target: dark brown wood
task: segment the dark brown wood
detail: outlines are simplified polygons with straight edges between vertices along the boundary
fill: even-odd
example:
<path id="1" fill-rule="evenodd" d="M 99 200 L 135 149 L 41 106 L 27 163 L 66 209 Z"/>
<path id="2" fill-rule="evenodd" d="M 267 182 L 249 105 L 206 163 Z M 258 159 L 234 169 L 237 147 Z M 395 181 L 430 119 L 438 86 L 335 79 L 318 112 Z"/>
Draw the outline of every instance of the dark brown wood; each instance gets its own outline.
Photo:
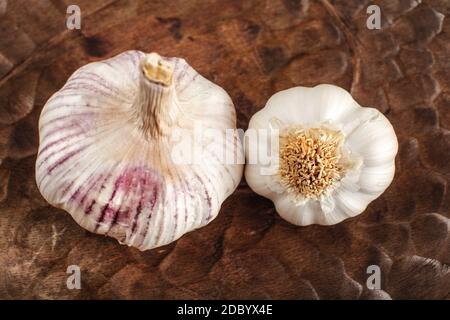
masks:
<path id="1" fill-rule="evenodd" d="M 450 299 L 450 239 L 449 235 L 450 195 L 448 188 L 450 180 L 450 4 L 447 0 L 374 0 L 382 9 L 382 30 L 366 29 L 368 0 L 152 1 L 78 0 L 82 15 L 82 30 L 68 31 L 65 26 L 67 0 L 0 0 L 0 299 L 43 298 L 118 298 L 129 299 L 222 298 L 401 299 L 405 298 Z M 206 227 L 186 235 L 171 245 L 145 252 L 122 246 L 113 239 L 86 233 L 67 213 L 49 206 L 40 195 L 34 182 L 34 170 L 39 114 L 47 99 L 64 84 L 71 73 L 88 62 L 112 56 L 128 49 L 158 52 L 163 55 L 184 57 L 199 72 L 228 91 L 236 105 L 239 127 L 246 129 L 250 117 L 277 91 L 293 86 L 332 83 L 348 89 L 360 104 L 379 108 L 395 126 L 400 145 L 395 178 L 389 189 L 360 216 L 334 226 L 295 227 L 281 220 L 277 215 L 271 202 L 253 193 L 244 182 L 224 204 L 218 218 Z M 382 292 L 366 289 L 367 266 L 378 264 L 382 272 Z M 72 264 L 80 265 L 82 272 L 82 290 L 68 290 L 66 268 Z"/>

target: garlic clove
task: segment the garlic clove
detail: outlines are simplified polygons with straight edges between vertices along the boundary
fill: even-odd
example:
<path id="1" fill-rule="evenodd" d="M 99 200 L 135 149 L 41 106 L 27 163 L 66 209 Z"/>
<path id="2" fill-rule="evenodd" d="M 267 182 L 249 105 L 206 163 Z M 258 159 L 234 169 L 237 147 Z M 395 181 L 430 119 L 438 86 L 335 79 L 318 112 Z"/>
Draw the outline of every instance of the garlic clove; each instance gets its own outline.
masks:
<path id="1" fill-rule="evenodd" d="M 347 217 L 352 217 L 365 210 L 369 202 L 373 200 L 373 196 L 368 195 L 364 193 L 352 191 L 343 186 L 336 189 L 335 194 L 336 203 L 339 208 L 341 208 Z"/>
<path id="2" fill-rule="evenodd" d="M 224 200 L 235 190 L 242 176 L 243 162 L 243 151 L 236 129 L 236 115 L 231 99 L 223 89 L 201 76 L 183 59 L 162 57 L 154 53 L 148 54 L 137 51 L 129 51 L 112 58 L 83 66 L 72 75 L 62 89 L 52 96 L 42 110 L 39 125 L 40 143 L 36 166 L 36 179 L 40 192 L 48 202 L 69 212 L 80 225 L 89 231 L 114 237 L 122 243 L 144 250 L 170 243 L 184 234 L 207 224 L 216 217 Z M 213 131 L 212 139 L 194 135 L 198 127 Z M 217 154 L 218 149 L 232 154 L 238 161 L 228 162 Z M 187 155 L 179 152 L 189 146 Z M 198 155 L 196 159 L 190 158 L 191 154 Z"/>
<path id="3" fill-rule="evenodd" d="M 381 195 L 393 179 L 395 168 L 395 158 L 398 148 L 398 143 L 392 125 L 377 109 L 360 107 L 347 90 L 331 85 L 319 85 L 313 88 L 297 87 L 276 93 L 268 101 L 265 107 L 254 115 L 250 121 L 246 137 L 256 136 L 253 150 L 250 144 L 246 145 L 247 164 L 245 170 L 245 176 L 249 185 L 255 192 L 272 200 L 280 216 L 295 225 L 324 224 L 334 224 L 363 212 L 369 203 Z M 274 151 L 272 142 L 274 134 L 255 134 L 255 131 L 273 130 L 278 129 L 278 148 Z M 271 162 L 277 169 L 255 157 L 260 153 L 271 152 Z"/>
<path id="4" fill-rule="evenodd" d="M 359 183 L 361 190 L 368 194 L 378 195 L 384 191 L 386 185 L 388 185 L 393 178 L 395 173 L 395 168 L 389 163 L 384 164 L 384 165 L 376 167 L 364 167 L 361 172 Z"/>
<path id="5" fill-rule="evenodd" d="M 287 125 L 299 123 L 308 123 L 313 125 L 315 123 L 322 123 L 330 121 L 337 123 L 341 123 L 343 118 L 344 119 L 360 108 L 354 101 L 349 93 L 343 89 L 335 86 L 325 84 L 321 84 L 313 88 L 304 88 L 304 90 L 297 90 L 297 87 L 292 88 L 278 92 L 268 99 L 263 112 L 259 111 L 252 117 L 251 122 L 256 121 L 255 126 L 259 123 L 261 128 L 266 128 L 271 118 L 277 118 Z M 298 105 L 306 106 L 300 109 Z"/>
<path id="6" fill-rule="evenodd" d="M 393 127 L 385 117 L 380 113 L 378 111 L 374 117 L 362 123 L 347 136 L 347 144 L 351 145 L 353 150 L 364 157 L 366 166 L 378 166 L 391 161 L 397 152 L 398 148 L 397 139 L 390 139 L 395 133 Z"/>

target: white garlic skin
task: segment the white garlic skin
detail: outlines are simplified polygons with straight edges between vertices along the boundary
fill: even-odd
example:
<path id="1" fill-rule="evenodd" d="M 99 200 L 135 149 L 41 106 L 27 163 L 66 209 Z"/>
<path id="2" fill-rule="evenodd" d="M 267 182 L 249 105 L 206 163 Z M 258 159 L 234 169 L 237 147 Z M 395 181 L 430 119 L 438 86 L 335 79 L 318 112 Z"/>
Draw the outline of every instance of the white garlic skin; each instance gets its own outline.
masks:
<path id="1" fill-rule="evenodd" d="M 293 224 L 303 226 L 314 224 L 332 225 L 362 213 L 371 201 L 379 197 L 391 183 L 395 172 L 395 159 L 398 149 L 398 144 L 395 132 L 388 119 L 376 109 L 360 106 L 347 91 L 334 85 L 323 84 L 313 87 L 294 87 L 274 94 L 268 101 L 265 107 L 259 111 L 251 118 L 246 135 L 246 142 L 251 130 L 266 129 L 272 132 L 277 129 L 281 132 L 288 126 L 302 126 L 306 128 L 331 127 L 342 132 L 345 140 L 344 146 L 350 153 L 350 158 L 355 162 L 355 166 L 330 188 L 315 199 L 306 199 L 300 203 L 294 200 L 277 178 L 277 171 L 269 170 L 270 174 L 261 174 L 261 170 L 268 167 L 259 161 L 249 163 L 250 158 L 256 159 L 256 152 L 277 154 L 272 161 L 278 164 L 278 149 L 274 150 L 266 138 L 259 139 L 256 146 L 246 145 L 246 158 L 245 177 L 248 184 L 255 192 L 273 201 L 277 212 L 284 219 Z M 275 133 L 271 133 L 273 139 Z"/>
<path id="2" fill-rule="evenodd" d="M 68 211 L 78 224 L 89 231 L 114 237 L 121 243 L 143 250 L 154 248 L 170 243 L 188 232 L 208 224 L 216 217 L 223 201 L 235 190 L 242 176 L 243 164 L 230 164 L 214 161 L 216 156 L 211 152 L 202 153 L 203 163 L 184 164 L 174 163 L 171 157 L 173 143 L 168 137 L 174 129 L 192 130 L 195 121 L 200 121 L 203 127 L 217 129 L 220 135 L 225 134 L 225 129 L 236 129 L 236 118 L 234 106 L 228 94 L 220 87 L 198 74 L 183 58 L 161 58 L 166 62 L 173 65 L 171 100 L 163 110 L 149 112 L 150 121 L 155 112 L 160 112 L 158 127 L 161 136 L 152 131 L 146 136 L 141 129 L 147 125 L 141 121 L 139 101 L 149 101 L 152 92 L 144 92 L 143 77 L 142 63 L 149 55 L 139 51 L 127 51 L 112 58 L 83 66 L 72 75 L 62 89 L 53 95 L 43 108 L 39 122 L 39 148 L 36 164 L 36 181 L 41 194 L 50 204 Z M 230 143 L 226 144 L 238 157 L 245 158 L 237 132 Z M 213 148 L 223 147 L 223 142 L 208 141 Z"/>

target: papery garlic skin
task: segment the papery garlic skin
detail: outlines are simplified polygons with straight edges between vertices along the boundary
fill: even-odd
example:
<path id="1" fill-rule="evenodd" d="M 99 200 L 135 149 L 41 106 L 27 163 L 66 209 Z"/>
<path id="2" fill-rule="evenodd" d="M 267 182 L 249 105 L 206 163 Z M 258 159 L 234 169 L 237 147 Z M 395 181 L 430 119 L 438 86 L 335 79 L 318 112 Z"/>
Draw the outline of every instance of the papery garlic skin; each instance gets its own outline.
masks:
<path id="1" fill-rule="evenodd" d="M 304 87 L 296 87 L 276 93 L 268 101 L 265 107 L 259 111 L 251 118 L 246 135 L 246 160 L 245 177 L 248 184 L 255 192 L 273 201 L 279 215 L 290 223 L 303 226 L 312 224 L 331 225 L 362 213 L 369 203 L 381 195 L 392 181 L 395 171 L 395 158 L 398 148 L 398 143 L 393 127 L 384 115 L 374 108 L 361 107 L 345 89 L 332 85 L 323 84 L 312 88 Z M 292 152 L 297 152 L 298 164 L 307 168 L 303 179 L 304 172 L 300 172 L 300 180 L 290 179 L 297 182 L 300 187 L 294 187 L 294 182 L 288 185 L 282 173 L 283 164 L 289 163 L 283 158 L 283 136 L 296 131 L 299 138 L 305 140 L 309 129 L 318 132 L 333 132 L 337 136 L 342 136 L 342 141 L 336 149 L 340 155 L 340 170 L 331 173 L 336 176 L 332 183 L 316 194 L 306 196 L 300 192 L 302 184 L 318 182 L 320 172 L 319 168 L 326 159 L 321 158 L 313 164 L 313 168 L 306 163 L 307 152 L 296 146 L 291 147 L 288 157 L 293 157 Z M 261 154 L 272 154 L 271 163 L 266 163 L 257 158 Z M 323 144 L 323 138 L 317 138 L 311 153 L 317 157 L 318 144 Z M 332 161 L 336 160 L 332 154 L 327 154 Z M 270 132 L 264 135 L 260 132 Z"/>
<path id="2" fill-rule="evenodd" d="M 62 89 L 53 95 L 43 108 L 39 122 L 40 143 L 36 164 L 36 179 L 40 192 L 48 202 L 69 212 L 78 224 L 89 231 L 114 237 L 124 244 L 145 250 L 168 244 L 188 232 L 208 224 L 216 217 L 223 201 L 235 190 L 242 176 L 244 155 L 237 132 L 231 137 L 225 138 L 225 130 L 236 129 L 236 118 L 234 106 L 228 94 L 221 88 L 200 75 L 182 59 L 161 57 L 154 53 L 148 54 L 138 51 L 128 51 L 107 60 L 91 63 L 77 70 L 69 79 Z M 216 139 L 205 141 L 201 139 L 193 140 L 193 146 L 208 143 L 209 149 L 203 150 L 201 163 L 180 163 L 173 160 L 173 149 L 178 145 L 171 135 L 178 130 L 191 133 L 199 122 L 203 128 L 215 129 Z M 208 150 L 224 147 L 242 161 L 231 163 L 217 160 L 217 155 Z"/>

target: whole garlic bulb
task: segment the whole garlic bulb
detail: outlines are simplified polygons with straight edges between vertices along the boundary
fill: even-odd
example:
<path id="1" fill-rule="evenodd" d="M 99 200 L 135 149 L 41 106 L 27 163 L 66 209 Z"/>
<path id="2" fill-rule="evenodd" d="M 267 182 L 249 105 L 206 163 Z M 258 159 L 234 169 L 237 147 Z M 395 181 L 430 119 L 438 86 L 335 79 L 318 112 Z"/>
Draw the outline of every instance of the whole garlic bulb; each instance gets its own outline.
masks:
<path id="1" fill-rule="evenodd" d="M 148 54 L 138 51 L 128 51 L 107 60 L 87 64 L 76 71 L 62 88 L 49 99 L 42 111 L 39 123 L 40 142 L 36 165 L 36 179 L 40 192 L 48 202 L 69 212 L 77 223 L 89 231 L 114 237 L 124 244 L 144 250 L 168 244 L 190 231 L 205 225 L 216 217 L 223 201 L 235 190 L 242 176 L 244 155 L 236 129 L 236 119 L 234 106 L 228 94 L 221 88 L 200 75 L 183 59 L 162 57 L 155 53 Z M 224 149 L 242 161 L 226 162 L 217 155 L 218 149 Z M 214 130 L 213 136 L 191 134 L 199 127 Z M 193 146 L 188 152 L 196 154 L 198 162 L 186 157 L 185 146 Z"/>
<path id="2" fill-rule="evenodd" d="M 332 85 L 319 85 L 313 88 L 297 87 L 276 93 L 268 101 L 265 107 L 252 117 L 246 135 L 246 142 L 254 142 L 246 146 L 246 162 L 245 177 L 250 187 L 257 193 L 272 200 L 281 217 L 296 225 L 320 224 L 325 225 L 336 224 L 347 218 L 355 216 L 363 212 L 369 203 L 381 195 L 391 182 L 395 171 L 395 158 L 398 148 L 398 142 L 392 126 L 385 116 L 376 109 L 361 107 L 346 90 Z M 265 158 L 260 155 L 270 155 Z"/>

